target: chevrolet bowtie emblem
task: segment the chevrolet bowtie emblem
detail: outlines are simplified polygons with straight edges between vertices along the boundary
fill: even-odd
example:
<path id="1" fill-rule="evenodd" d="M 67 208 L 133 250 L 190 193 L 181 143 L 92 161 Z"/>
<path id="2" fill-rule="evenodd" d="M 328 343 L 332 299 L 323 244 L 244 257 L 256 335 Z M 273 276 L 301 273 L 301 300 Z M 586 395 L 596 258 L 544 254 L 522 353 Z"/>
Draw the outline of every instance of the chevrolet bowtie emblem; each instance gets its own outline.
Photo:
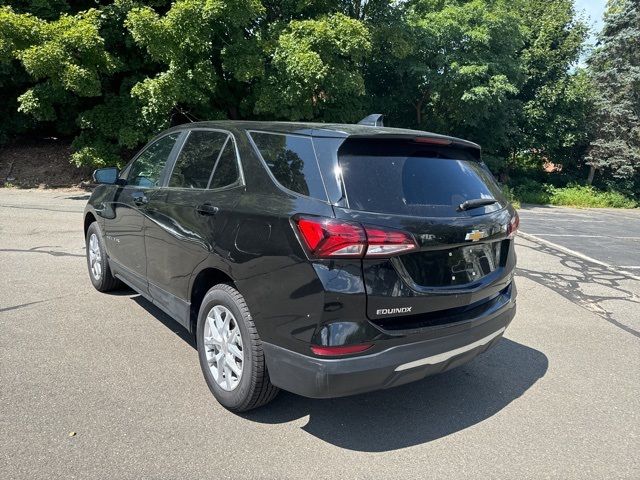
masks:
<path id="1" fill-rule="evenodd" d="M 469 240 L 474 242 L 486 237 L 487 237 L 487 233 L 485 231 L 477 230 L 473 230 L 465 235 L 465 240 Z"/>

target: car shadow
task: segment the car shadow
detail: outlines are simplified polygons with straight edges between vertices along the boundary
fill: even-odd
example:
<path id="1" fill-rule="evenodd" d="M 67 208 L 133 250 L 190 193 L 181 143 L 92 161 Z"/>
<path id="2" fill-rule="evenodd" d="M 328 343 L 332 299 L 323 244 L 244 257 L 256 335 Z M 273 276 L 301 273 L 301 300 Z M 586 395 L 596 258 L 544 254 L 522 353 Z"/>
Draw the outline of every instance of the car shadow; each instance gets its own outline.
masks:
<path id="1" fill-rule="evenodd" d="M 522 395 L 546 374 L 548 367 L 548 360 L 545 354 L 531 347 L 503 338 L 494 348 L 464 366 L 414 383 L 380 391 L 343 398 L 319 400 L 306 398 L 282 391 L 274 401 L 265 407 L 242 414 L 247 421 L 268 424 L 288 423 L 308 416 L 308 421 L 302 429 L 317 438 L 344 449 L 367 452 L 385 452 L 430 442 L 465 429 L 492 417 Z M 192 347 L 196 348 L 193 336 L 169 316 L 143 297 L 129 290 L 132 299 Z"/>
<path id="2" fill-rule="evenodd" d="M 557 206 L 541 204 L 537 204 L 521 203 L 520 209 L 526 210 L 537 209 L 546 209 L 551 210 L 556 209 L 557 211 L 558 207 Z M 577 208 L 574 210 L 579 211 Z"/>
<path id="3" fill-rule="evenodd" d="M 122 288 L 108 293 L 117 296 L 128 296 L 140 306 L 145 309 L 148 313 L 154 317 L 194 349 L 196 349 L 196 345 L 194 336 L 190 334 L 188 330 L 181 325 L 171 317 L 144 297 L 128 287 Z"/>
<path id="4" fill-rule="evenodd" d="M 64 197 L 65 199 L 74 200 L 79 200 L 84 201 L 89 200 L 90 196 L 91 198 L 91 193 L 85 193 L 87 194 L 73 195 Z"/>
<path id="5" fill-rule="evenodd" d="M 502 339 L 493 349 L 464 366 L 414 383 L 390 389 L 349 397 L 325 400 L 306 399 L 283 391 L 274 402 L 263 408 L 242 415 L 250 421 L 271 424 L 285 423 L 308 416 L 308 422 L 302 429 L 317 438 L 345 449 L 367 452 L 385 452 L 430 442 L 470 427 L 491 417 L 520 397 L 546 373 L 549 361 L 542 352 L 507 339 Z"/>
<path id="6" fill-rule="evenodd" d="M 535 240 L 528 239 L 534 246 L 519 242 L 518 247 L 532 250 L 556 257 L 563 268 L 556 271 L 527 269 L 523 267 L 516 267 L 516 275 L 530 280 L 552 290 L 571 302 L 581 306 L 619 328 L 640 338 L 640 332 L 616 317 L 613 311 L 607 308 L 609 301 L 627 305 L 630 311 L 640 308 L 640 299 L 629 285 L 630 277 L 626 274 L 612 269 L 580 258 Z"/>

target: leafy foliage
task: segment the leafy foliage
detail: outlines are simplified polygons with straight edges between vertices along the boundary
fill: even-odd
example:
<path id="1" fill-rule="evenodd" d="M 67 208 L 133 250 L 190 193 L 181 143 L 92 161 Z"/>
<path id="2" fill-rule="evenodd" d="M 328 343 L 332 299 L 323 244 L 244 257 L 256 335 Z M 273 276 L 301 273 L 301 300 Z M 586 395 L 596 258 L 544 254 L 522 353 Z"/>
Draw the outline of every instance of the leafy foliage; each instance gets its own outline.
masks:
<path id="1" fill-rule="evenodd" d="M 164 66 L 161 72 L 134 85 L 131 94 L 142 102 L 141 113 L 146 123 L 160 127 L 168 123 L 170 111 L 179 105 L 188 110 L 196 117 L 222 118 L 228 115 L 236 118 L 234 97 L 227 95 L 227 89 L 240 88 L 238 77 L 243 80 L 250 79 L 253 75 L 247 65 L 257 65 L 256 52 L 247 45 L 246 33 L 262 10 L 261 4 L 256 0 L 182 0 L 174 3 L 163 17 L 149 7 L 137 8 L 130 12 L 125 23 L 137 44 L 145 49 L 152 60 Z"/>
<path id="2" fill-rule="evenodd" d="M 365 92 L 364 78 L 358 69 L 370 51 L 369 33 L 364 24 L 339 13 L 314 20 L 292 21 L 278 37 L 272 48 L 265 80 L 259 86 L 259 94 L 256 106 L 256 113 L 270 114 L 277 118 L 299 120 L 355 121 L 363 111 L 361 100 Z"/>
<path id="3" fill-rule="evenodd" d="M 171 124 L 204 119 L 273 119 L 352 122 L 373 111 L 384 113 L 393 126 L 419 128 L 467 138 L 482 144 L 487 163 L 504 179 L 512 179 L 526 168 L 544 181 L 542 164 L 563 164 L 565 183 L 583 174 L 585 152 L 589 149 L 588 162 L 600 170 L 603 184 L 624 181 L 632 193 L 638 186 L 639 141 L 638 6 L 633 0 L 611 0 L 601 43 L 585 69 L 577 66 L 588 31 L 584 21 L 575 12 L 572 0 L 297 0 L 95 0 L 91 2 L 72 0 L 0 0 L 0 143 L 25 133 L 73 136 L 73 161 L 79 165 L 123 164 L 128 154 L 159 130 Z"/>
<path id="4" fill-rule="evenodd" d="M 573 2 L 565 0 L 531 0 L 521 4 L 525 42 L 521 53 L 524 82 L 517 96 L 522 107 L 516 111 L 516 125 L 511 154 L 534 147 L 540 163 L 546 160 L 576 166 L 576 160 L 582 157 L 588 144 L 588 126 L 593 109 L 593 97 L 591 85 L 583 69 L 571 69 L 582 52 L 588 31 L 585 22 L 576 17 Z"/>
<path id="5" fill-rule="evenodd" d="M 594 188 L 596 187 L 577 184 L 570 184 L 564 187 L 559 187 L 549 184 L 540 184 L 536 182 L 529 181 L 509 191 L 512 200 L 525 203 L 560 205 L 568 206 L 594 208 L 635 208 L 639 204 L 634 200 L 617 191 L 604 191 Z"/>
<path id="6" fill-rule="evenodd" d="M 399 124 L 449 133 L 478 141 L 491 151 L 496 150 L 508 142 L 505 120 L 522 79 L 517 54 L 523 42 L 520 25 L 516 13 L 506 2 L 478 0 L 466 2 L 451 0 L 436 2 L 425 0 L 410 3 L 402 19 L 395 19 L 395 23 L 404 22 L 409 30 L 394 41 L 390 52 L 379 52 L 385 63 L 384 74 L 376 67 L 370 80 L 374 85 L 374 92 L 381 96 L 390 96 L 395 104 L 392 119 Z"/>

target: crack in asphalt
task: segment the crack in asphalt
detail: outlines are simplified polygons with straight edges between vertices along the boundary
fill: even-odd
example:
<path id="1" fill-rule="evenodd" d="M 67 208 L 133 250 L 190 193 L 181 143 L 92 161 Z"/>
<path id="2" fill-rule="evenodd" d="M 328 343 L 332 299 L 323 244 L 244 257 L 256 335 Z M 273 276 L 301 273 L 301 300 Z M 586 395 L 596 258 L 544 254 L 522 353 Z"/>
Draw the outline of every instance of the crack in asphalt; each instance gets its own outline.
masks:
<path id="1" fill-rule="evenodd" d="M 50 250 L 45 251 L 39 249 L 48 248 L 61 248 L 58 246 L 37 246 L 30 249 L 0 249 L 0 252 L 6 252 L 29 253 L 36 253 L 47 254 L 56 257 L 80 257 L 84 258 L 86 256 L 83 254 L 76 254 L 65 252 Z"/>
<path id="2" fill-rule="evenodd" d="M 561 265 L 576 273 L 554 273 L 539 271 L 517 267 L 516 273 L 556 292 L 573 303 L 595 314 L 619 328 L 635 336 L 640 338 L 640 331 L 626 325 L 614 318 L 614 314 L 602 306 L 601 302 L 609 300 L 627 302 L 632 304 L 640 310 L 640 296 L 626 289 L 619 282 L 624 281 L 629 281 L 629 277 L 604 266 L 592 263 L 553 248 L 541 242 L 528 240 L 537 244 L 537 249 L 520 243 L 520 247 L 548 254 L 558 258 Z M 620 294 L 621 296 L 588 294 L 581 289 L 583 284 L 598 285 L 612 289 Z"/>
<path id="3" fill-rule="evenodd" d="M 57 300 L 71 296 L 74 294 L 65 294 L 67 295 L 62 295 L 46 299 L 24 303 L 7 307 L 0 307 L 0 313 L 15 310 L 26 307 L 42 303 L 51 302 L 49 301 Z"/>
<path id="4" fill-rule="evenodd" d="M 50 208 L 42 206 L 26 206 L 7 204 L 0 204 L 0 207 L 7 208 L 11 208 L 25 210 L 40 210 L 58 212 L 78 213 L 82 213 L 84 209 L 76 209 L 54 208 Z"/>
<path id="5" fill-rule="evenodd" d="M 37 304 L 43 303 L 49 300 L 40 300 L 38 301 L 30 302 L 12 306 L 0 308 L 0 313 L 18 309 Z"/>

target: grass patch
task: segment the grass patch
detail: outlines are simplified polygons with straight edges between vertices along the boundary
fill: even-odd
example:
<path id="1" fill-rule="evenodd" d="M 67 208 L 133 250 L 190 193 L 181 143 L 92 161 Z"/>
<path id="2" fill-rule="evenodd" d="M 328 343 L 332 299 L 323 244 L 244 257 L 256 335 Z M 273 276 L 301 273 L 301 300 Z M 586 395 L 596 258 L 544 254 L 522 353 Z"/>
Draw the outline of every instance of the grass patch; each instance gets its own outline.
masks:
<path id="1" fill-rule="evenodd" d="M 507 185 L 501 185 L 502 192 L 504 197 L 511 203 L 514 208 L 519 209 L 521 206 L 520 200 L 517 197 L 515 193 L 513 188 L 512 188 Z"/>
<path id="2" fill-rule="evenodd" d="M 542 184 L 532 181 L 526 181 L 526 182 L 512 189 L 513 197 L 523 203 L 546 204 L 561 206 L 586 207 L 599 208 L 634 208 L 638 207 L 638 203 L 632 199 L 627 197 L 621 193 L 613 191 L 605 191 L 599 190 L 591 186 L 572 184 L 565 187 L 557 187 L 547 184 Z"/>
<path id="3" fill-rule="evenodd" d="M 588 186 L 573 185 L 568 187 L 551 189 L 551 204 L 556 205 L 563 205 L 583 207 L 610 208 L 636 208 L 638 203 L 618 192 L 612 191 L 599 191 L 592 187 Z"/>

